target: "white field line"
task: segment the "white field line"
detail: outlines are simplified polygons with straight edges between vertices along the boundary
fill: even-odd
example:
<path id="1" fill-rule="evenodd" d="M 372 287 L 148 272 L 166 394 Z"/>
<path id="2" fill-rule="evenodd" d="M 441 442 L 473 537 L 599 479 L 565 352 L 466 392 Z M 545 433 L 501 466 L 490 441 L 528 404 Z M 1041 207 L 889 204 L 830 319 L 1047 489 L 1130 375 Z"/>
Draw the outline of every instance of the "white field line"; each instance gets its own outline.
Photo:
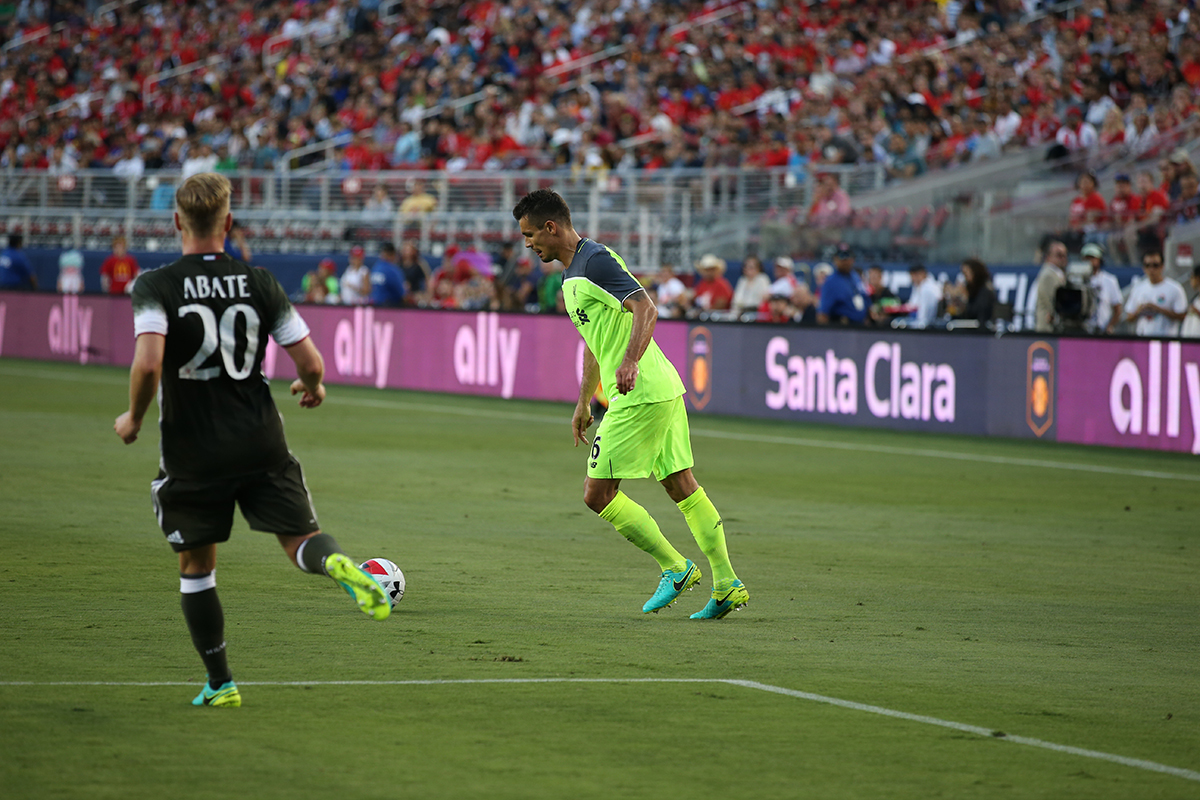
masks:
<path id="1" fill-rule="evenodd" d="M 1200 473 L 1179 473 L 1125 468 L 1083 463 L 1007 457 L 922 448 L 910 448 L 785 436 L 727 432 L 693 426 L 690 433 L 701 437 L 790 446 L 914 457 L 936 458 L 979 463 L 1052 469 L 1145 478 L 1200 482 Z M 339 396 L 335 394 L 326 401 L 331 404 L 408 411 L 418 411 L 480 418 L 554 424 L 569 430 L 570 420 L 569 414 L 558 415 L 540 414 L 438 404 Z M 49 370 L 8 365 L 0 363 L 0 374 L 49 379 L 124 385 L 127 381 L 104 373 L 86 372 L 60 373 Z"/>
<path id="2" fill-rule="evenodd" d="M 946 728 L 979 736 L 1117 764 L 1133 768 L 1171 775 L 1200 783 L 1200 772 L 1128 757 L 999 732 L 993 729 L 946 720 L 752 681 L 731 679 L 675 678 L 547 678 L 386 680 L 286 681 L 239 681 L 240 686 L 412 686 L 565 683 L 593 683 L 616 684 L 649 683 L 695 683 L 731 685 L 903 720 Z M 152 682 L 0 681 L 0 687 L 58 687 L 75 686 L 139 687 L 197 686 L 198 682 Z"/>

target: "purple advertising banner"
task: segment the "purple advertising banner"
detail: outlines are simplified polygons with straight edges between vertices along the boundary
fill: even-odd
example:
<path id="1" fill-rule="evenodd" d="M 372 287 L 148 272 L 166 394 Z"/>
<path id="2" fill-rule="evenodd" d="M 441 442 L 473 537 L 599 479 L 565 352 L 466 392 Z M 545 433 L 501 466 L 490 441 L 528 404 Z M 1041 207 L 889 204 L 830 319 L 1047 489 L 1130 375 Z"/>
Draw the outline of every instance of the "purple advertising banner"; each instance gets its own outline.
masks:
<path id="1" fill-rule="evenodd" d="M 1100 340 L 1062 339 L 1058 341 L 1057 440 L 1069 442 L 1200 453 L 1200 343 L 1151 340 Z"/>
<path id="2" fill-rule="evenodd" d="M 692 328 L 688 344 L 689 368 L 686 373 L 691 408 L 719 413 L 864 426 L 982 434 L 987 432 L 987 370 L 980 351 L 987 347 L 991 337 L 930 335 L 892 331 L 857 331 L 766 325 L 722 325 Z"/>
<path id="3" fill-rule="evenodd" d="M 377 309 L 369 307 L 303 306 L 298 309 L 310 327 L 313 340 L 325 358 L 328 383 L 571 402 L 578 398 L 583 352 L 582 340 L 565 316 Z M 131 306 L 127 297 L 67 296 L 36 293 L 0 293 L 0 356 L 127 366 L 132 362 L 134 343 Z M 655 331 L 655 340 L 680 371 L 686 365 L 687 325 L 681 322 L 660 322 Z M 285 378 L 292 374 L 288 357 L 271 340 L 263 365 L 268 377 Z"/>
<path id="4" fill-rule="evenodd" d="M 719 324 L 707 326 L 660 320 L 654 338 L 684 378 L 692 411 L 866 426 L 1021 437 L 1200 454 L 1200 343 L 1150 340 L 1048 339 L 817 329 L 788 326 Z M 376 309 L 367 307 L 304 306 L 299 309 L 325 359 L 328 383 L 570 402 L 577 398 L 584 344 L 565 316 Z M 0 356 L 128 366 L 135 351 L 130 303 L 127 297 L 0 292 Z M 285 378 L 292 374 L 290 360 L 271 342 L 263 365 L 268 376 Z"/>
<path id="5" fill-rule="evenodd" d="M 307 306 L 299 309 L 312 331 L 313 341 L 326 357 L 327 382 L 416 390 L 570 402 L 578 398 L 583 359 L 583 342 L 566 317 L 484 312 L 460 312 Z M 686 324 L 667 323 L 657 326 L 654 339 L 677 366 L 685 364 Z M 270 377 L 286 377 L 288 366 L 279 362 L 278 350 L 272 343 L 263 366 Z"/>
<path id="6" fill-rule="evenodd" d="M 61 295 L 24 292 L 2 292 L 0 296 L 0 356 L 100 364 L 129 365 L 132 361 L 134 343 L 132 335 L 132 313 L 129 298 L 121 297 Z"/>

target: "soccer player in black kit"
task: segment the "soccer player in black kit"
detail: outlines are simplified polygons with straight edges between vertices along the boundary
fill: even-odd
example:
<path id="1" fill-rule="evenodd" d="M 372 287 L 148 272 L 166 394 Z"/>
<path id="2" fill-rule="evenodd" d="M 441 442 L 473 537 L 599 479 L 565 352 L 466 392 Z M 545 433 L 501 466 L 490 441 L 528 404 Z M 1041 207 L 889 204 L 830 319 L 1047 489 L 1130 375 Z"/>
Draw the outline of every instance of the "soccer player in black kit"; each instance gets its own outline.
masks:
<path id="1" fill-rule="evenodd" d="M 135 353 L 131 369 L 129 410 L 115 419 L 114 430 L 127 445 L 136 440 L 153 397 L 159 392 L 161 443 L 160 471 L 151 489 L 154 512 L 166 538 L 179 557 L 182 611 L 194 644 L 208 672 L 208 682 L 192 704 L 200 706 L 237 707 L 242 701 L 226 659 L 223 611 L 215 590 L 216 545 L 229 539 L 235 503 L 252 529 L 275 534 L 290 559 L 304 572 L 326 574 L 344 588 L 366 614 L 379 621 L 390 614 L 390 603 L 380 586 L 343 553 L 332 536 L 321 532 L 299 463 L 288 449 L 281 420 L 261 368 L 269 334 L 295 362 L 298 378 L 290 387 L 302 408 L 317 408 L 325 398 L 323 358 L 309 337 L 309 330 L 272 274 L 233 259 L 224 252 L 224 240 L 232 224 L 229 180 L 213 172 L 190 176 L 176 192 L 175 227 L 181 231 L 183 257 L 165 267 L 141 275 L 133 290 Z"/>

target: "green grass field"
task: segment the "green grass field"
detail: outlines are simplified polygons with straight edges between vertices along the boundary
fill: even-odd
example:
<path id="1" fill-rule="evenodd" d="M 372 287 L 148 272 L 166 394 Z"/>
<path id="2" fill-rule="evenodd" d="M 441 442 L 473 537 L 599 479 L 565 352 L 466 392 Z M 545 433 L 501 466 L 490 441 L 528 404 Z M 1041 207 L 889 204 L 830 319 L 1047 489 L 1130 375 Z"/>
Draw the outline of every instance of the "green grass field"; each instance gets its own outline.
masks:
<path id="1" fill-rule="evenodd" d="M 179 612 L 177 567 L 150 510 L 149 483 L 157 469 L 157 431 L 150 425 L 135 445 L 124 447 L 110 430 L 128 395 L 123 370 L 5 360 L 0 363 L 0 791 L 5 798 L 801 798 L 1200 798 L 1200 464 L 1193 457 L 693 416 L 696 474 L 723 515 L 735 566 L 752 593 L 750 606 L 719 623 L 688 620 L 707 598 L 701 589 L 658 616 L 639 613 L 657 581 L 656 566 L 582 505 L 583 451 L 572 449 L 568 406 L 333 387 L 325 407 L 303 412 L 275 385 L 293 450 L 302 461 L 323 525 L 354 557 L 390 557 L 406 571 L 409 592 L 390 620 L 370 622 L 332 582 L 294 570 L 271 537 L 250 532 L 240 518 L 218 561 L 230 657 L 246 705 L 233 711 L 190 707 L 203 673 Z M 678 510 L 650 480 L 624 484 L 683 552 L 704 565 Z"/>

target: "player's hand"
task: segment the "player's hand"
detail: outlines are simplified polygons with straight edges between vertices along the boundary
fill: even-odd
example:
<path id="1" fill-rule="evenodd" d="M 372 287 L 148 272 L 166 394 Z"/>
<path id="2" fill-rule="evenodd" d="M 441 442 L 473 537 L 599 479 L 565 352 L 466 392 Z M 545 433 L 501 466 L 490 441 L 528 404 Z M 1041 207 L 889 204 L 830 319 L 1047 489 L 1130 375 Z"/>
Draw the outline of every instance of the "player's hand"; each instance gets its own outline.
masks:
<path id="1" fill-rule="evenodd" d="M 326 396 L 326 390 L 322 383 L 318 385 L 315 393 L 309 392 L 303 381 L 296 379 L 291 385 L 291 395 L 302 394 L 298 404 L 304 408 L 314 408 L 321 405 Z"/>
<path id="2" fill-rule="evenodd" d="M 142 423 L 134 421 L 130 412 L 126 411 L 115 420 L 114 429 L 117 435 L 122 439 L 125 444 L 132 444 L 138 437 Z"/>
<path id="3" fill-rule="evenodd" d="M 577 406 L 573 416 L 572 423 L 574 442 L 576 448 L 581 441 L 585 444 L 591 444 L 586 432 L 593 423 L 594 419 L 590 411 L 590 407 L 584 406 Z"/>
<path id="4" fill-rule="evenodd" d="M 639 372 L 639 368 L 637 363 L 623 362 L 616 372 L 617 389 L 619 394 L 627 394 L 634 389 Z"/>

